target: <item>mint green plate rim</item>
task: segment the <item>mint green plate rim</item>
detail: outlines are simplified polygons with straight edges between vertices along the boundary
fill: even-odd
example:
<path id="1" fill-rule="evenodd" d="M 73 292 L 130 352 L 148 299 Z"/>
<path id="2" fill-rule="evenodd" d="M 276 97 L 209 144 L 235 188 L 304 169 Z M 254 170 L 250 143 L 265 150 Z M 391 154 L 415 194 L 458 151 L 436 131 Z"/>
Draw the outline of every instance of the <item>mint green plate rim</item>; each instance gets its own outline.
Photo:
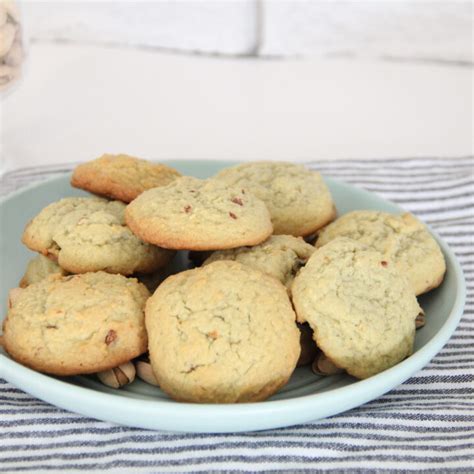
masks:
<path id="1" fill-rule="evenodd" d="M 22 366 L 0 352 L 0 376 L 31 395 L 64 409 L 93 418 L 132 427 L 179 432 L 202 433 L 224 433 L 252 431 L 284 427 L 326 418 L 364 404 L 386 393 L 400 384 L 426 365 L 444 346 L 455 330 L 463 313 L 466 293 L 465 282 L 462 270 L 454 254 L 442 239 L 430 229 L 443 251 L 449 272 L 454 273 L 455 288 L 454 303 L 444 323 L 435 335 L 411 356 L 390 369 L 368 379 L 355 382 L 349 385 L 319 393 L 282 400 L 271 400 L 255 403 L 224 405 L 180 403 L 169 400 L 146 400 L 124 397 L 119 394 L 104 393 L 65 382 Z M 328 186 L 343 189 L 348 195 L 355 193 L 376 207 L 391 208 L 392 212 L 403 211 L 400 207 L 374 194 L 343 182 L 325 177 Z M 189 161 L 178 160 L 166 162 L 181 170 L 202 168 L 205 175 L 215 170 L 235 163 L 231 162 Z M 0 200 L 0 208 L 7 202 L 37 187 L 53 185 L 55 181 L 64 180 L 64 175 L 24 187 Z"/>

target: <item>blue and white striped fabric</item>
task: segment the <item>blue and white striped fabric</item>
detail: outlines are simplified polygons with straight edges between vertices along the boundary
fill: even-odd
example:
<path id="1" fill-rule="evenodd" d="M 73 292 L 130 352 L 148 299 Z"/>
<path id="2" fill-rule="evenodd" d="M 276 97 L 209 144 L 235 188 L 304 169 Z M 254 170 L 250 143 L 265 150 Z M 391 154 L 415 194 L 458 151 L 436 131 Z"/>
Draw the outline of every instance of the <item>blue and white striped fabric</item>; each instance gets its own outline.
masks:
<path id="1" fill-rule="evenodd" d="M 467 306 L 457 330 L 443 350 L 426 367 L 400 386 L 384 396 L 358 408 L 322 421 L 267 432 L 216 435 L 155 432 L 117 426 L 64 411 L 32 397 L 0 379 L 0 472 L 68 472 L 77 470 L 123 472 L 189 472 L 234 471 L 338 472 L 474 472 L 474 233 L 474 202 L 473 157 L 448 159 L 405 159 L 325 161 L 314 162 L 309 165 L 325 174 L 373 191 L 414 213 L 438 231 L 456 253 L 463 267 L 468 287 Z M 25 169 L 6 174 L 1 181 L 2 195 L 27 184 L 69 170 L 69 166 Z"/>

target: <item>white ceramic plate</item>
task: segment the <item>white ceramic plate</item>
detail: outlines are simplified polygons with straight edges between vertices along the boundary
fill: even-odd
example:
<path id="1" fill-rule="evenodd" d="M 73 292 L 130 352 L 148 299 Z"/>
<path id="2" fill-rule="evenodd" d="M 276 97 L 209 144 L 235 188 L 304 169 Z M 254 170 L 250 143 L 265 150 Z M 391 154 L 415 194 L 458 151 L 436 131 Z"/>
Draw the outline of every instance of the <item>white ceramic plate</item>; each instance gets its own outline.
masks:
<path id="1" fill-rule="evenodd" d="M 417 331 L 414 354 L 394 367 L 366 380 L 358 381 L 346 375 L 327 377 L 317 377 L 307 368 L 298 368 L 287 385 L 267 401 L 257 403 L 221 405 L 179 403 L 171 400 L 158 389 L 138 380 L 121 390 L 108 389 L 92 376 L 59 378 L 37 373 L 11 360 L 4 352 L 0 353 L 0 376 L 28 393 L 57 406 L 95 418 L 135 427 L 190 432 L 234 432 L 266 429 L 287 426 L 327 417 L 363 404 L 391 390 L 426 365 L 448 340 L 461 318 L 465 296 L 465 285 L 461 269 L 454 255 L 445 243 L 435 235 L 444 253 L 447 264 L 447 274 L 441 287 L 419 298 L 427 316 L 427 325 Z M 63 197 L 86 194 L 69 186 L 69 175 L 51 180 L 22 189 L 0 202 L 0 221 L 2 229 L 0 243 L 1 304 L 6 308 L 8 290 L 18 284 L 29 258 L 33 256 L 19 241 L 26 222 L 48 204 Z M 358 209 L 373 209 L 391 212 L 401 212 L 399 207 L 371 193 L 328 178 L 326 181 L 333 195 L 339 214 Z M 234 164 L 227 162 L 176 161 L 168 163 L 186 174 L 207 178 L 224 167 Z M 185 256 L 181 255 L 177 265 L 185 265 Z"/>

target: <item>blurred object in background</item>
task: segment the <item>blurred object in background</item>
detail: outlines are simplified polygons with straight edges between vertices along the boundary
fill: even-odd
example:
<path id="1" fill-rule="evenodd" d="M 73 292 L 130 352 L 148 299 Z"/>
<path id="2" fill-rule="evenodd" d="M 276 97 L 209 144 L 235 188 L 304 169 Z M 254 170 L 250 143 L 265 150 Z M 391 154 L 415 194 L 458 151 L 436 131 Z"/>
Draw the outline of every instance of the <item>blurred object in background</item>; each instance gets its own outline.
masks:
<path id="1" fill-rule="evenodd" d="M 399 1 L 393 0 L 359 1 L 321 0 L 313 1 L 263 0 L 262 30 L 264 31 L 260 52 L 263 56 L 345 56 L 350 57 L 439 61 L 466 63 L 472 62 L 472 2 L 455 0 L 419 0 Z"/>
<path id="2" fill-rule="evenodd" d="M 473 155 L 473 130 L 472 5 L 469 1 L 397 0 L 355 0 L 274 1 L 270 0 L 40 1 L 19 2 L 28 37 L 27 72 L 22 74 L 21 87 L 0 105 L 0 170 L 16 168 L 33 165 L 83 161 L 102 154 L 127 152 L 152 159 L 297 160 L 400 157 L 452 156 Z"/>
<path id="3" fill-rule="evenodd" d="M 2 92 L 11 86 L 20 77 L 25 55 L 25 45 L 23 29 L 20 13 L 17 3 L 11 0 L 0 0 L 0 90 Z"/>
<path id="4" fill-rule="evenodd" d="M 119 1 L 60 1 L 30 2 L 27 9 L 28 19 L 32 29 L 31 34 L 32 40 L 51 40 L 65 42 L 98 43 L 102 44 L 138 46 L 176 51 L 197 52 L 209 54 L 240 55 L 251 54 L 256 43 L 256 33 L 255 0 L 212 1 L 206 0 L 160 0 L 127 2 Z"/>
<path id="5" fill-rule="evenodd" d="M 140 46 L 183 52 L 240 56 L 285 57 L 303 56 L 329 57 L 334 56 L 472 63 L 472 2 L 461 0 L 434 1 L 430 0 L 356 0 L 233 0 L 219 1 L 161 0 L 157 1 L 113 2 L 28 2 L 28 16 L 32 40 L 41 40 Z"/>

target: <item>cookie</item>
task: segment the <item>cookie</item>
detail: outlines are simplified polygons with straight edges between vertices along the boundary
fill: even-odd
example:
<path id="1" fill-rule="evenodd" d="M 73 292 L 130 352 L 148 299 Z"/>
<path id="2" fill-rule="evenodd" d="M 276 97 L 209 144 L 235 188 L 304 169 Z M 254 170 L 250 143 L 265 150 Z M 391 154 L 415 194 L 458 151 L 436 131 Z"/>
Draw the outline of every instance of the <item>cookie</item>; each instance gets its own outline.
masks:
<path id="1" fill-rule="evenodd" d="M 273 231 L 268 211 L 264 203 L 242 188 L 234 188 L 215 180 L 202 180 L 191 177 L 181 177 L 167 186 L 147 190 L 127 206 L 125 216 L 127 224 L 136 235 L 145 241 L 165 248 L 195 250 L 215 250 L 239 247 L 245 245 L 257 245 L 270 236 Z"/>
<path id="2" fill-rule="evenodd" d="M 264 201 L 270 212 L 275 234 L 287 234 L 297 236 L 308 236 L 335 218 L 336 211 L 331 195 L 320 174 L 299 165 L 281 162 L 253 162 L 225 169 L 217 174 L 216 178 L 230 186 L 235 186 L 252 192 L 255 196 Z"/>
<path id="3" fill-rule="evenodd" d="M 395 265 L 399 271 L 407 276 L 411 283 L 416 295 L 424 293 L 440 285 L 443 279 L 446 269 L 445 260 L 438 244 L 423 224 L 411 214 L 394 215 L 389 213 L 368 210 L 354 211 L 344 215 L 320 231 L 315 247 L 321 247 L 335 238 L 342 236 L 351 238 L 370 246 L 382 253 L 384 260 Z"/>
<path id="4" fill-rule="evenodd" d="M 26 271 L 19 284 L 20 288 L 24 288 L 35 282 L 36 283 L 51 275 L 55 275 L 64 276 L 68 274 L 65 270 L 60 267 L 56 262 L 42 255 L 38 255 L 29 261 Z"/>
<path id="5" fill-rule="evenodd" d="M 294 280 L 292 287 L 293 302 L 299 322 L 308 322 L 313 330 L 316 344 L 336 366 L 342 368 L 355 377 L 363 379 L 369 377 L 393 366 L 412 353 L 415 334 L 415 320 L 420 311 L 415 295 L 408 281 L 392 263 L 387 263 L 381 253 L 359 242 L 346 238 L 337 238 L 316 251 Z"/>
<path id="6" fill-rule="evenodd" d="M 122 154 L 116 155 L 105 154 L 99 158 L 82 164 L 76 167 L 71 178 L 71 185 L 99 195 L 129 203 L 147 189 L 166 185 L 182 175 L 176 170 L 163 164 L 159 164 Z"/>
<path id="7" fill-rule="evenodd" d="M 253 247 L 241 247 L 236 249 L 217 251 L 213 253 L 204 263 L 204 265 L 220 260 L 234 260 L 251 267 L 275 278 L 289 288 L 296 274 L 305 263 L 315 250 L 315 248 L 307 243 L 301 238 L 285 235 L 272 236 L 263 243 Z"/>
<path id="8" fill-rule="evenodd" d="M 20 291 L 11 302 L 11 306 L 3 325 L 5 350 L 18 362 L 41 372 L 58 375 L 69 375 L 93 373 L 114 368 L 145 352 L 147 348 L 147 338 L 144 322 L 144 307 L 149 295 L 148 290 L 136 280 L 103 272 L 65 276 L 51 276 Z"/>
<path id="9" fill-rule="evenodd" d="M 83 273 L 102 270 L 111 273 L 118 273 L 129 275 L 135 272 L 150 273 L 167 264 L 173 255 L 170 251 L 147 244 L 135 236 L 125 224 L 124 218 L 125 204 L 118 201 L 109 201 L 99 198 L 64 198 L 46 207 L 27 225 L 22 238 L 23 243 L 29 248 L 57 261 L 62 268 L 71 273 Z"/>
<path id="10" fill-rule="evenodd" d="M 226 403 L 259 401 L 268 398 L 287 382 L 295 367 L 300 354 L 299 333 L 295 323 L 295 315 L 285 289 L 278 281 L 238 262 L 221 261 L 171 276 L 161 284 L 146 305 L 146 326 L 148 334 L 150 359 L 155 376 L 161 388 L 174 399 L 181 401 L 208 403 Z"/>

